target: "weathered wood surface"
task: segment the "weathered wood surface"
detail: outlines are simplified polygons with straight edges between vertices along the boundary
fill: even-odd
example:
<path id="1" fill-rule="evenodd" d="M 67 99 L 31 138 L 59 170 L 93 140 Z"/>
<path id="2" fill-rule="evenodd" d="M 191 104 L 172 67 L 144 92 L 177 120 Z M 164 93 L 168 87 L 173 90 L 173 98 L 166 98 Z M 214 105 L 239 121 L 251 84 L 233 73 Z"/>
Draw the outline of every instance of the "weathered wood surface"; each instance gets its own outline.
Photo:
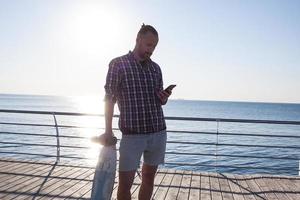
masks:
<path id="1" fill-rule="evenodd" d="M 241 175 L 186 171 L 182 171 L 166 169 L 160 169 L 157 174 L 155 181 L 155 186 L 153 192 L 153 199 L 157 200 L 164 199 L 179 199 L 204 200 L 208 199 L 219 200 L 238 200 L 251 199 L 256 200 L 261 199 L 296 200 L 300 199 L 300 177 L 296 176 L 280 176 L 258 175 Z M 23 161 L 0 158 L 0 200 L 13 199 L 89 199 L 90 196 L 94 169 L 90 168 L 74 166 L 64 166 L 60 163 L 57 164 L 44 162 Z M 133 199 L 138 199 L 138 194 L 141 181 L 139 176 L 136 176 L 131 192 Z M 113 198 L 116 198 L 117 191 L 118 177 L 116 177 L 113 194 Z"/>

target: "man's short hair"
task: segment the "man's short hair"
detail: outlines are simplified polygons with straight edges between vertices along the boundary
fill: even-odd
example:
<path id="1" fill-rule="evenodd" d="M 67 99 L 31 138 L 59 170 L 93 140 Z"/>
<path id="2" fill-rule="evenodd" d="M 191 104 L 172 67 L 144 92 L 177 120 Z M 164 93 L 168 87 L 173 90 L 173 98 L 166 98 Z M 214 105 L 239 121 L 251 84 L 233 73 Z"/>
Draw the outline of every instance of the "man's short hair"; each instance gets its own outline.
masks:
<path id="1" fill-rule="evenodd" d="M 142 35 L 140 34 L 144 35 L 148 32 L 150 32 L 155 35 L 158 36 L 158 33 L 154 27 L 150 25 L 146 25 L 143 23 L 138 33 L 138 35 Z"/>

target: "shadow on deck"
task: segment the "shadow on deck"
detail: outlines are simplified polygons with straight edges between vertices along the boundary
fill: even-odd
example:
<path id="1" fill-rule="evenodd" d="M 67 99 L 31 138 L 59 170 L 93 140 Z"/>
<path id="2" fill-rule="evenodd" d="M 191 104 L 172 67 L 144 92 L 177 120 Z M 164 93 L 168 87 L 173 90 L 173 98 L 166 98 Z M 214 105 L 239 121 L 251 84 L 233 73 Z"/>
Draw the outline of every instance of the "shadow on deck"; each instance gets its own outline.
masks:
<path id="1" fill-rule="evenodd" d="M 160 169 L 156 175 L 155 186 L 153 193 L 153 199 L 202 199 L 262 199 L 295 200 L 300 199 L 300 177 L 294 176 L 245 175 L 241 175 L 188 171 L 182 171 L 167 169 Z M 38 162 L 30 160 L 15 160 L 4 158 L 0 158 L 0 199 L 89 199 L 91 191 L 94 169 L 89 167 L 63 165 L 62 163 Z M 139 187 L 141 182 L 140 178 L 136 176 L 132 190 L 132 198 L 137 199 Z M 112 198 L 116 198 L 116 194 L 118 177 L 116 176 L 115 184 Z"/>

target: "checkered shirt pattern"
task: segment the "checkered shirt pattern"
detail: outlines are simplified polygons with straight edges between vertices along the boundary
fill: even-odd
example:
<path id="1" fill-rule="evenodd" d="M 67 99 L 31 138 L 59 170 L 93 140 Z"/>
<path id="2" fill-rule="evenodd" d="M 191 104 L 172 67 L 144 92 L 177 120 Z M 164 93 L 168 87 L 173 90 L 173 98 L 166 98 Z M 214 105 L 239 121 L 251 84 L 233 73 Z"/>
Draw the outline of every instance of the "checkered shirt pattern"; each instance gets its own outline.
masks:
<path id="1" fill-rule="evenodd" d="M 105 85 L 105 101 L 112 101 L 113 103 L 117 103 L 120 111 L 119 126 L 120 129 L 123 134 L 144 134 L 156 132 L 166 129 L 166 126 L 163 112 L 160 100 L 157 96 L 156 92 L 163 89 L 163 83 L 161 70 L 158 64 L 150 60 L 144 63 L 143 65 L 135 59 L 132 52 L 129 52 L 128 54 L 114 59 L 110 62 Z"/>

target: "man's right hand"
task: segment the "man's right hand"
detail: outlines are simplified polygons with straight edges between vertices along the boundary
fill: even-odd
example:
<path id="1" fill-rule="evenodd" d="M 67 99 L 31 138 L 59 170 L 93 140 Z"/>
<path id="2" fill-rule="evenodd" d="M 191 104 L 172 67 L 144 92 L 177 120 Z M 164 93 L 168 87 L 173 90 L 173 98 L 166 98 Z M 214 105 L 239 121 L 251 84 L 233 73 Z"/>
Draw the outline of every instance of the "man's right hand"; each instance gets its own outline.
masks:
<path id="1" fill-rule="evenodd" d="M 104 146 L 111 146 L 116 144 L 117 143 L 117 139 L 112 132 L 110 133 L 104 132 L 106 133 L 99 135 L 101 136 L 96 136 L 92 137 L 92 141 L 96 143 L 98 143 Z"/>

